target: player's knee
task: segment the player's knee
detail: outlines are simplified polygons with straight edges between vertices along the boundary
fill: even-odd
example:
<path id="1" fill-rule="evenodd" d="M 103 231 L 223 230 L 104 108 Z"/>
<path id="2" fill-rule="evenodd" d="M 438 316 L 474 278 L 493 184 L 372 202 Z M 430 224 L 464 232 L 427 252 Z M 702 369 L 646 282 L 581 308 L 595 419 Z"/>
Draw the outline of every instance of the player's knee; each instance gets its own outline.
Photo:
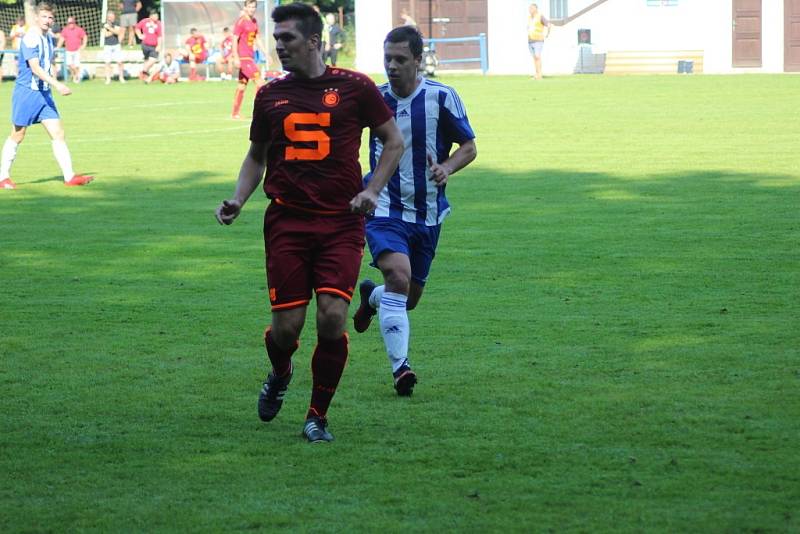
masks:
<path id="1" fill-rule="evenodd" d="M 331 338 L 338 338 L 344 333 L 347 316 L 347 302 L 343 299 L 336 297 L 328 299 L 322 298 L 318 298 L 317 303 L 318 307 L 317 312 L 317 332 L 324 337 Z"/>
<path id="2" fill-rule="evenodd" d="M 293 346 L 299 337 L 300 332 L 299 332 L 295 324 L 283 324 L 279 325 L 273 322 L 271 329 L 271 337 L 279 347 L 286 348 Z"/>
<path id="3" fill-rule="evenodd" d="M 402 270 L 392 269 L 388 269 L 383 272 L 386 289 L 392 292 L 407 295 L 409 291 L 410 281 L 410 275 Z"/>

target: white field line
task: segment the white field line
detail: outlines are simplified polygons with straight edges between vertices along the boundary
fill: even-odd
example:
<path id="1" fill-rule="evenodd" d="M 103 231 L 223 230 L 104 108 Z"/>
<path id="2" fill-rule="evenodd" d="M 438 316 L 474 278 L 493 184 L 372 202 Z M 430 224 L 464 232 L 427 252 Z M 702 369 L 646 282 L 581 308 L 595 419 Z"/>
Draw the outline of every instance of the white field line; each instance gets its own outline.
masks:
<path id="1" fill-rule="evenodd" d="M 166 107 L 192 105 L 209 105 L 217 103 L 219 102 L 216 100 L 202 100 L 200 101 L 175 101 L 152 103 L 137 104 L 116 106 L 99 108 L 95 111 L 102 111 L 100 112 L 126 110 L 143 108 Z"/>

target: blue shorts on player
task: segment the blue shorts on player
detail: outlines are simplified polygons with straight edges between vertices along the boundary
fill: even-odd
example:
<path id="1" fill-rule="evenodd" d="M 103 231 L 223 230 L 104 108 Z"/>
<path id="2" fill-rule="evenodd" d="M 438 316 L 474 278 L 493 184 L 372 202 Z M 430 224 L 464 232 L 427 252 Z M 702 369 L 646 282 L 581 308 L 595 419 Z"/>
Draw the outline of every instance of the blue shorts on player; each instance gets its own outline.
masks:
<path id="1" fill-rule="evenodd" d="M 50 119 L 60 119 L 51 91 L 34 91 L 18 85 L 15 88 L 12 97 L 12 123 L 16 126 L 26 127 Z"/>
<path id="2" fill-rule="evenodd" d="M 421 286 L 425 285 L 428 277 L 440 235 L 441 225 L 429 226 L 422 224 L 406 222 L 400 219 L 385 217 L 374 217 L 367 220 L 366 225 L 366 237 L 373 260 L 371 265 L 377 268 L 377 261 L 381 254 L 388 252 L 397 252 L 408 256 L 410 260 L 413 281 Z"/>

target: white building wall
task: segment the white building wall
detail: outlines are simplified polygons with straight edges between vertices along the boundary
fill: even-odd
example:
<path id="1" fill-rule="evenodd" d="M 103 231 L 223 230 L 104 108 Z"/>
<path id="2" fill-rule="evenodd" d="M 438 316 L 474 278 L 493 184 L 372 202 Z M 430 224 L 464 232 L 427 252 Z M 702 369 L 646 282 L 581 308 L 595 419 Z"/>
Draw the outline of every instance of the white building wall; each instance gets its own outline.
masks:
<path id="1" fill-rule="evenodd" d="M 487 4 L 488 12 L 487 44 L 488 50 L 489 74 L 518 74 L 532 72 L 533 66 L 528 50 L 527 39 L 527 21 L 529 0 L 488 0 Z M 550 4 L 545 0 L 539 4 Z"/>
<path id="2" fill-rule="evenodd" d="M 784 48 L 783 0 L 762 0 L 762 68 L 733 69 L 732 64 L 732 0 L 680 0 L 676 7 L 648 7 L 646 0 L 609 0 L 567 25 L 553 27 L 543 53 L 543 70 L 545 75 L 572 74 L 578 59 L 577 30 L 583 28 L 591 29 L 594 54 L 612 51 L 704 50 L 704 73 L 758 72 L 782 72 Z M 526 30 L 529 0 L 488 0 L 488 38 L 489 72 L 493 74 L 531 74 L 534 67 L 528 50 Z M 391 0 L 356 0 L 356 39 L 357 69 L 372 73 L 382 72 L 382 40 L 392 27 Z M 595 0 L 569 0 L 570 13 L 576 13 Z M 549 18 L 549 0 L 538 0 L 540 11 Z"/>
<path id="3" fill-rule="evenodd" d="M 356 31 L 356 70 L 370 74 L 376 74 L 383 73 L 383 41 L 386 35 L 392 28 L 392 5 L 391 0 L 356 0 L 355 5 L 356 15 L 355 19 Z"/>
<path id="4" fill-rule="evenodd" d="M 783 72 L 784 68 L 784 35 L 785 31 L 784 20 L 784 2 L 779 0 L 763 0 L 762 5 L 762 44 L 763 72 Z"/>

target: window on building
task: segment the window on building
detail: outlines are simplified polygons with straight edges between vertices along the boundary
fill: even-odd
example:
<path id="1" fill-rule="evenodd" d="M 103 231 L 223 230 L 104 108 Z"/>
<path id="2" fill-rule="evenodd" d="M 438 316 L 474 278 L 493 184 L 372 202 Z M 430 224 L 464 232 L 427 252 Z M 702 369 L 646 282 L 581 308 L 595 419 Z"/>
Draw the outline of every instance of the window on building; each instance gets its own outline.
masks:
<path id="1" fill-rule="evenodd" d="M 568 0 L 550 0 L 550 18 L 554 20 L 563 20 L 568 18 L 568 10 L 567 6 Z"/>

